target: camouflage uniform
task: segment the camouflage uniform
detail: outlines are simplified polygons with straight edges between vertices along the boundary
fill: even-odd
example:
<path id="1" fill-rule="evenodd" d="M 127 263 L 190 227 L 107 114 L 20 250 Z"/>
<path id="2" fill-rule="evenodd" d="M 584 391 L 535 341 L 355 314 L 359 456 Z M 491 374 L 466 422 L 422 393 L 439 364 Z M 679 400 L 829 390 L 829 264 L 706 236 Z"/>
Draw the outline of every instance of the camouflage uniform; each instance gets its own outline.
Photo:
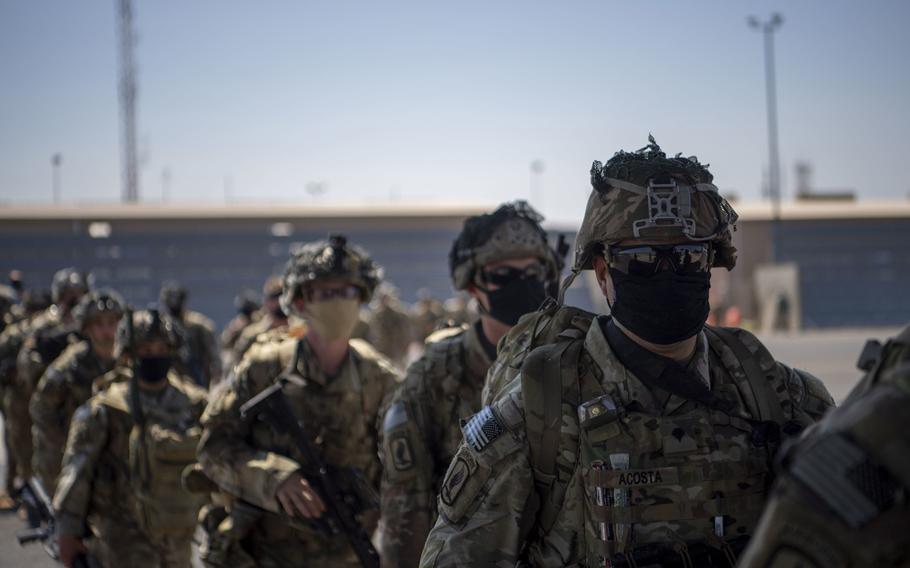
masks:
<path id="1" fill-rule="evenodd" d="M 382 353 L 394 362 L 399 368 L 404 368 L 411 340 L 411 322 L 407 313 L 402 307 L 393 290 L 380 290 L 378 301 L 372 308 L 369 314 L 369 321 L 368 340 Z"/>
<path id="2" fill-rule="evenodd" d="M 741 330 L 706 328 L 694 336 L 695 352 L 687 365 L 660 358 L 634 343 L 607 317 L 597 318 L 576 308 L 553 306 L 522 319 L 501 342 L 499 357 L 509 358 L 492 370 L 491 402 L 463 426 L 465 437 L 443 481 L 439 497 L 439 518 L 426 543 L 420 566 L 723 566 L 734 566 L 737 552 L 754 529 L 766 495 L 772 459 L 782 436 L 793 435 L 819 418 L 834 402 L 818 379 L 777 362 L 753 335 Z M 603 169 L 598 162 L 592 170 L 594 188 L 576 246 L 576 263 L 562 290 L 611 243 L 652 236 L 640 228 L 677 238 L 681 235 L 711 243 L 714 266 L 732 267 L 735 257 L 728 235 L 736 215 L 717 193 L 706 170 L 694 159 L 666 159 L 653 142 L 646 153 L 627 163 L 622 152 Z M 637 175 L 653 166 L 685 183 L 668 201 Z M 659 382 L 654 365 L 675 373 L 670 381 Z M 602 175 L 617 171 L 633 174 L 631 180 Z"/>
<path id="3" fill-rule="evenodd" d="M 886 345 L 878 359 L 841 407 L 829 413 L 797 442 L 783 451 L 780 460 L 783 470 L 752 540 L 740 564 L 744 568 L 801 566 L 835 568 L 907 566 L 910 561 L 910 469 L 907 464 L 910 450 L 910 326 Z"/>
<path id="4" fill-rule="evenodd" d="M 235 298 L 235 306 L 238 310 L 237 316 L 236 314 L 221 333 L 220 341 L 222 350 L 230 351 L 245 328 L 259 319 L 260 315 L 258 311 L 260 307 L 254 291 L 248 290 L 242 293 Z"/>
<path id="5" fill-rule="evenodd" d="M 423 342 L 432 333 L 445 323 L 446 319 L 446 314 L 442 302 L 426 295 L 419 299 L 417 303 L 413 306 L 410 314 L 411 322 L 411 327 L 415 341 Z"/>
<path id="6" fill-rule="evenodd" d="M 287 320 L 280 321 L 276 321 L 273 315 L 268 314 L 263 316 L 260 320 L 246 327 L 241 334 L 235 343 L 233 351 L 233 360 L 235 364 L 240 362 L 244 355 L 257 340 L 260 335 L 270 333 L 270 335 L 275 335 L 286 334 L 289 328 Z"/>
<path id="7" fill-rule="evenodd" d="M 495 348 L 483 333 L 482 320 L 471 325 L 440 330 L 427 337 L 424 354 L 409 367 L 404 383 L 395 395 L 383 422 L 381 453 L 384 467 L 381 496 L 383 529 L 381 547 L 383 566 L 416 566 L 426 537 L 437 516 L 435 498 L 439 491 L 444 474 L 462 439 L 461 424 L 480 409 L 480 398 L 485 376 L 495 355 Z M 453 252 L 450 256 L 450 269 L 455 289 L 464 290 L 473 283 L 484 266 L 493 262 L 535 256 L 548 268 L 547 275 L 550 280 L 557 280 L 556 263 L 536 213 L 525 205 L 507 204 L 491 214 L 469 218 L 461 234 L 453 244 Z"/>
<path id="8" fill-rule="evenodd" d="M 183 349 L 181 356 L 181 365 L 198 385 L 208 388 L 211 383 L 220 381 L 222 369 L 212 320 L 200 313 L 185 308 L 188 295 L 186 289 L 178 283 L 171 281 L 163 285 L 160 294 L 160 300 L 175 324 L 177 330 L 182 337 Z"/>
<path id="9" fill-rule="evenodd" d="M 40 477 L 45 489 L 52 495 L 59 474 L 70 421 L 75 410 L 92 396 L 94 381 L 113 369 L 115 361 L 112 357 L 106 360 L 99 357 L 94 350 L 90 339 L 70 345 L 45 371 L 30 402 L 30 412 L 33 422 L 32 432 L 33 442 L 33 471 Z M 125 307 L 125 301 L 116 293 L 109 290 L 88 292 L 73 311 L 78 327 L 83 331 L 92 320 L 104 313 L 114 314 L 119 320 Z"/>
<path id="10" fill-rule="evenodd" d="M 227 517 L 217 525 L 221 534 L 208 537 L 238 540 L 247 560 L 252 557 L 258 566 L 360 566 L 344 535 L 329 536 L 300 522 L 290 522 L 277 501 L 276 490 L 289 476 L 301 469 L 301 456 L 289 437 L 277 434 L 265 421 L 241 419 L 239 407 L 283 375 L 289 378 L 282 389 L 296 415 L 305 419 L 305 431 L 320 449 L 327 464 L 337 468 L 357 467 L 371 487 L 378 489 L 381 467 L 376 452 L 380 411 L 397 383 L 397 375 L 388 361 L 364 341 L 351 339 L 347 355 L 335 377 L 324 374 L 307 340 L 294 338 L 282 342 L 259 342 L 250 349 L 229 382 L 215 390 L 203 418 L 204 432 L 199 451 L 200 462 L 209 478 L 239 502 L 227 507 Z M 281 307 L 297 316 L 293 303 L 306 283 L 323 278 L 342 278 L 360 287 L 367 302 L 379 278 L 379 271 L 359 248 L 352 247 L 339 237 L 307 245 L 288 262 Z M 360 517 L 370 532 L 375 527 L 376 515 L 367 512 Z M 209 564 L 234 566 L 234 559 L 206 559 Z M 207 548 L 229 551 L 231 544 Z M 248 503 L 263 510 L 251 513 Z"/>
<path id="11" fill-rule="evenodd" d="M 172 367 L 156 389 L 135 380 L 132 369 L 121 366 L 102 377 L 103 389 L 75 411 L 70 426 L 63 464 L 54 498 L 58 535 L 80 539 L 95 536 L 84 543 L 103 566 L 150 566 L 166 568 L 191 566 L 191 546 L 201 499 L 182 488 L 182 475 L 185 468 L 193 463 L 201 432 L 199 419 L 205 407 L 206 392 Z M 130 326 L 121 320 L 114 355 L 122 357 L 131 343 L 135 345 L 161 340 L 167 344 L 173 362 L 180 347 L 180 338 L 170 320 L 161 318 L 157 311 L 131 313 L 133 338 L 128 338 Z M 135 368 L 141 368 L 140 362 L 133 361 Z"/>
<path id="12" fill-rule="evenodd" d="M 88 526 L 95 538 L 86 543 L 93 555 L 105 566 L 191 567 L 191 541 L 195 527 L 195 510 L 201 503 L 182 488 L 179 476 L 170 471 L 167 480 L 172 501 L 181 503 L 182 510 L 175 516 L 184 522 L 169 522 L 164 526 L 147 526 L 144 503 L 138 494 L 134 459 L 131 455 L 131 437 L 135 437 L 135 425 L 129 402 L 129 371 L 120 369 L 109 388 L 95 396 L 77 410 L 73 417 L 54 503 L 58 514 L 58 533 L 83 538 Z M 172 371 L 163 392 L 140 391 L 139 396 L 148 431 L 161 433 L 175 440 L 184 460 L 190 461 L 199 432 L 198 421 L 205 407 L 206 392 L 192 384 L 189 378 L 179 376 Z M 151 476 L 155 477 L 157 465 L 153 460 Z"/>
<path id="13" fill-rule="evenodd" d="M 437 331 L 428 337 L 423 356 L 411 365 L 385 416 L 380 450 L 384 468 L 381 496 L 383 527 L 381 549 L 383 564 L 389 566 L 415 566 L 425 539 L 436 518 L 435 500 L 443 476 L 462 438 L 460 423 L 474 414 L 480 406 L 480 391 L 491 360 L 483 346 L 480 332 L 475 325 Z"/>
<path id="14" fill-rule="evenodd" d="M 44 374 L 31 400 L 30 411 L 33 422 L 32 435 L 34 443 L 33 470 L 41 479 L 46 490 L 52 494 L 59 474 L 71 418 L 77 408 L 91 398 L 94 381 L 114 368 L 114 360 L 103 360 L 95 354 L 89 341 L 82 341 L 67 348 L 61 356 L 54 361 Z"/>

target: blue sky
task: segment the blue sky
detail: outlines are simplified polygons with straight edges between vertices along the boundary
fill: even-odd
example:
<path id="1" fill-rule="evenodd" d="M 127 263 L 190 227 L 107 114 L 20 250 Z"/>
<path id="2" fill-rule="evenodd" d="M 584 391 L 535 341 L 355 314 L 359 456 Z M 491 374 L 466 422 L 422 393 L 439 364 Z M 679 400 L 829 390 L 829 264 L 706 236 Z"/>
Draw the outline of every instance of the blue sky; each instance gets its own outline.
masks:
<path id="1" fill-rule="evenodd" d="M 780 140 L 785 195 L 793 194 L 793 166 L 799 159 L 813 163 L 816 187 L 856 189 L 862 198 L 907 198 L 910 180 L 898 165 L 910 155 L 910 36 L 904 29 L 910 18 L 910 3 L 903 1 L 687 2 L 330 2 L 136 1 L 136 14 L 142 197 L 148 201 L 161 201 L 163 171 L 169 171 L 171 201 L 223 201 L 226 185 L 238 201 L 308 201 L 307 182 L 323 181 L 327 190 L 321 202 L 376 202 L 390 199 L 493 202 L 529 196 L 529 162 L 543 160 L 540 207 L 552 220 L 571 221 L 580 218 L 588 191 L 590 161 L 643 146 L 650 131 L 667 152 L 693 154 L 711 164 L 717 185 L 746 199 L 758 199 L 767 157 L 761 36 L 746 27 L 746 16 L 782 12 L 786 21 L 777 37 Z M 120 191 L 115 2 L 0 1 L 0 202 L 50 201 L 52 153 L 63 153 L 62 184 L 64 201 L 117 201 Z"/>

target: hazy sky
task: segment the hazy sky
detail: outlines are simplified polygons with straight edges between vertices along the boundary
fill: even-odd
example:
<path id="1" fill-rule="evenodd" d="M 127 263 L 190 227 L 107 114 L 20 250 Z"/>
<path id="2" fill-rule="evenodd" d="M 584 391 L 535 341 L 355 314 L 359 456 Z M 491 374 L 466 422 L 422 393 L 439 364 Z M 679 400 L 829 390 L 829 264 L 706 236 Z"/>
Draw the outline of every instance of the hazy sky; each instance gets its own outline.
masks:
<path id="1" fill-rule="evenodd" d="M 136 1 L 136 16 L 142 199 L 160 202 L 166 170 L 171 201 L 222 201 L 227 187 L 236 201 L 312 200 L 304 189 L 309 181 L 325 181 L 324 201 L 446 200 L 491 203 L 529 195 L 529 162 L 542 159 L 542 209 L 549 217 L 564 221 L 580 218 L 589 189 L 588 172 L 592 159 L 606 160 L 618 149 L 638 149 L 651 131 L 668 153 L 694 154 L 709 164 L 719 186 L 749 200 L 759 198 L 766 158 L 765 99 L 761 35 L 746 27 L 746 16 L 781 10 L 786 21 L 777 36 L 780 139 L 785 195 L 793 194 L 793 165 L 801 159 L 814 164 L 816 187 L 857 189 L 862 198 L 905 198 L 910 192 L 910 177 L 898 166 L 910 156 L 910 33 L 910 1 L 700 2 L 530 2 L 324 2 Z M 120 176 L 115 1 L 0 0 L 0 200 L 8 202 L 51 200 L 51 154 L 61 151 L 64 201 L 114 201 L 120 198 Z"/>

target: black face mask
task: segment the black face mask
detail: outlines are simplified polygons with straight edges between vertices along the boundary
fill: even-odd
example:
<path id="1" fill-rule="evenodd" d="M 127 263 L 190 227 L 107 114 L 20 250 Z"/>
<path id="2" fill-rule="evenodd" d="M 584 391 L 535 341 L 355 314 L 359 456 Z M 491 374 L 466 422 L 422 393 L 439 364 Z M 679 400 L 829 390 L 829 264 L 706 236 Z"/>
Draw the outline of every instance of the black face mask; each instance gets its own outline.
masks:
<path id="1" fill-rule="evenodd" d="M 613 317 L 626 328 L 646 341 L 662 345 L 672 344 L 689 338 L 700 332 L 709 313 L 710 272 L 705 272 L 678 274 L 673 271 L 661 271 L 649 276 L 630 275 L 611 268 L 610 272 L 615 290 L 616 297 L 611 309 Z"/>
<path id="2" fill-rule="evenodd" d="M 495 290 L 482 289 L 488 296 L 490 307 L 487 311 L 491 317 L 509 326 L 514 326 L 522 315 L 534 311 L 540 307 L 546 298 L 545 282 L 533 278 L 517 279 L 502 287 Z"/>
<path id="3" fill-rule="evenodd" d="M 172 363 L 171 357 L 167 356 L 163 357 L 151 357 L 139 358 L 138 365 L 139 378 L 146 382 L 155 383 L 165 380 Z"/>

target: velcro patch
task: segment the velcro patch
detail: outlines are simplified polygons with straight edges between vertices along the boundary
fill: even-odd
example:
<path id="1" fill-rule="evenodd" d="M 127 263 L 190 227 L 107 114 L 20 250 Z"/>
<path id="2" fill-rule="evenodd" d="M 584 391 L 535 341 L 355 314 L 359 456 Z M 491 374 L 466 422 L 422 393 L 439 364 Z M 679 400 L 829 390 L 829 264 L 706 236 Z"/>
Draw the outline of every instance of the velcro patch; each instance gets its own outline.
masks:
<path id="1" fill-rule="evenodd" d="M 411 469 L 414 465 L 413 453 L 408 440 L 405 436 L 394 437 L 390 442 L 390 449 L 394 466 L 399 471 L 405 471 Z"/>
<path id="2" fill-rule="evenodd" d="M 504 433 L 505 429 L 489 406 L 485 406 L 482 410 L 473 416 L 462 428 L 465 440 L 471 448 L 479 452 L 488 446 L 496 439 Z"/>

